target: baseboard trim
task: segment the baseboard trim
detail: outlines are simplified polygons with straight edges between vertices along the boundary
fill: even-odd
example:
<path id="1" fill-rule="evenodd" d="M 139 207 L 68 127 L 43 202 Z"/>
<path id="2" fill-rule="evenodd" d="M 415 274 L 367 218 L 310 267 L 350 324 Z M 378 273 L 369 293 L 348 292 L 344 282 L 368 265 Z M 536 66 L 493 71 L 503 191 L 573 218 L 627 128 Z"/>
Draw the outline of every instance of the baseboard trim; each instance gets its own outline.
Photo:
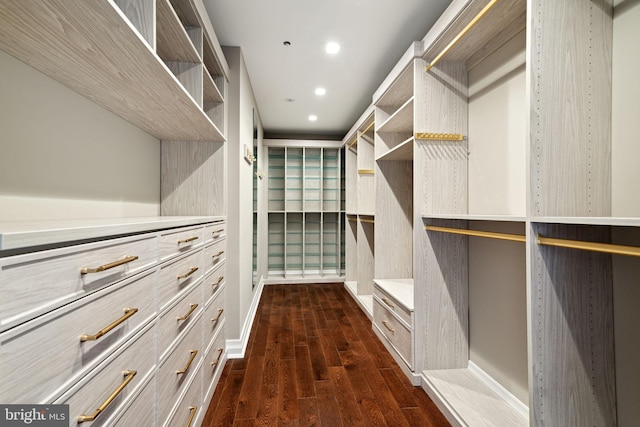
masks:
<path id="1" fill-rule="evenodd" d="M 254 296 L 239 339 L 227 339 L 226 341 L 227 355 L 228 359 L 240 359 L 244 358 L 245 353 L 254 320 L 265 283 L 264 278 L 261 278 L 254 293 Z"/>
<path id="2" fill-rule="evenodd" d="M 478 377 L 504 401 L 521 414 L 524 418 L 529 419 L 529 408 L 509 391 L 483 370 L 476 364 L 470 360 L 468 364 L 468 369 Z"/>

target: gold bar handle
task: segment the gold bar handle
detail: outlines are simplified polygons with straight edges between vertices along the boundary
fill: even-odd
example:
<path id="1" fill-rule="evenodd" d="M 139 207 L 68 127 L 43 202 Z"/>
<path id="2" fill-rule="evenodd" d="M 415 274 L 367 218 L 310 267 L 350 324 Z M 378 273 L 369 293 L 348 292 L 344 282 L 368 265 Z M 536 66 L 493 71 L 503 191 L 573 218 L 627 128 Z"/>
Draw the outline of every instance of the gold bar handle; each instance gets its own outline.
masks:
<path id="1" fill-rule="evenodd" d="M 128 256 L 123 259 L 110 263 L 102 265 L 96 268 L 83 267 L 80 271 L 83 275 L 85 274 L 101 272 L 123 265 L 134 261 L 138 259 L 138 256 Z"/>
<path id="2" fill-rule="evenodd" d="M 389 307 L 394 308 L 396 307 L 386 298 L 382 298 L 382 299 Z"/>
<path id="3" fill-rule="evenodd" d="M 193 312 L 195 311 L 198 306 L 198 304 L 194 304 L 196 303 L 190 305 L 190 309 L 186 314 L 182 316 L 178 316 L 177 319 L 178 321 L 182 321 L 188 319 Z"/>
<path id="4" fill-rule="evenodd" d="M 190 413 L 191 413 L 187 423 L 186 426 L 186 427 L 190 427 L 194 417 L 197 412 L 197 407 L 195 406 L 189 406 Z"/>
<path id="5" fill-rule="evenodd" d="M 219 363 L 222 355 L 224 351 L 223 347 L 218 349 L 218 354 L 217 359 L 213 362 L 211 362 L 212 367 L 213 366 L 217 366 Z"/>
<path id="6" fill-rule="evenodd" d="M 184 239 L 178 240 L 177 244 L 188 243 L 199 239 L 199 237 L 198 236 L 194 236 Z"/>
<path id="7" fill-rule="evenodd" d="M 216 318 L 212 318 L 211 321 L 215 323 L 216 325 L 224 311 L 224 309 L 220 308 L 222 309 L 218 309 L 218 314 Z"/>
<path id="8" fill-rule="evenodd" d="M 224 251 L 219 251 L 219 252 L 213 255 L 212 254 L 212 258 L 216 258 L 222 255 L 223 253 L 224 255 Z"/>
<path id="9" fill-rule="evenodd" d="M 184 279 L 188 277 L 194 273 L 198 270 L 198 267 L 192 267 L 188 272 L 177 276 L 178 279 Z"/>
<path id="10" fill-rule="evenodd" d="M 212 230 L 212 235 L 218 234 L 222 232 L 224 232 L 224 228 L 219 228 L 221 229 Z"/>
<path id="11" fill-rule="evenodd" d="M 109 325 L 99 331 L 95 335 L 83 334 L 80 338 L 81 342 L 97 340 L 125 321 L 136 313 L 138 312 L 138 308 L 124 308 L 124 315 Z"/>
<path id="12" fill-rule="evenodd" d="M 105 401 L 92 415 L 79 415 L 77 422 L 82 423 L 88 421 L 94 421 L 111 403 L 123 390 L 132 380 L 137 373 L 137 371 L 125 371 L 123 372 L 125 379 L 122 383 Z"/>
<path id="13" fill-rule="evenodd" d="M 211 287 L 212 286 L 219 286 L 224 279 L 224 276 L 219 276 L 219 277 L 217 281 L 217 282 L 212 283 Z"/>
<path id="14" fill-rule="evenodd" d="M 391 332 L 395 332 L 395 330 L 389 326 L 387 322 L 383 320 L 382 322 L 384 326 L 385 326 L 387 330 Z"/>
<path id="15" fill-rule="evenodd" d="M 177 369 L 176 374 L 180 375 L 186 373 L 189 368 L 194 360 L 198 353 L 198 350 L 190 350 L 191 356 L 186 366 L 182 370 L 178 370 Z"/>

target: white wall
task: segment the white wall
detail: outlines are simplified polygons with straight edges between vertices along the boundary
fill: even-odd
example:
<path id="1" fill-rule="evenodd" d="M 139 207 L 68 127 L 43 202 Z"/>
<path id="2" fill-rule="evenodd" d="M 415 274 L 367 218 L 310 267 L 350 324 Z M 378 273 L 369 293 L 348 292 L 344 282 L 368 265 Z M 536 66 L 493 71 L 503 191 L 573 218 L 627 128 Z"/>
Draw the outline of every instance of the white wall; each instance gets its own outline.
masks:
<path id="1" fill-rule="evenodd" d="M 0 50 L 0 221 L 143 216 L 154 216 L 159 214 L 160 182 L 160 145 L 158 140 L 94 103 Z"/>
<path id="2" fill-rule="evenodd" d="M 228 114 L 228 222 L 226 267 L 227 271 L 226 306 L 229 307 L 226 328 L 227 339 L 234 340 L 248 337 L 242 335 L 254 294 L 252 283 L 253 210 L 253 167 L 244 160 L 244 145 L 251 149 L 253 145 L 253 110 L 258 110 L 241 49 L 237 47 L 224 47 L 223 50 L 231 71 L 228 98 L 229 105 Z M 259 126 L 259 138 L 262 134 L 262 130 Z"/>

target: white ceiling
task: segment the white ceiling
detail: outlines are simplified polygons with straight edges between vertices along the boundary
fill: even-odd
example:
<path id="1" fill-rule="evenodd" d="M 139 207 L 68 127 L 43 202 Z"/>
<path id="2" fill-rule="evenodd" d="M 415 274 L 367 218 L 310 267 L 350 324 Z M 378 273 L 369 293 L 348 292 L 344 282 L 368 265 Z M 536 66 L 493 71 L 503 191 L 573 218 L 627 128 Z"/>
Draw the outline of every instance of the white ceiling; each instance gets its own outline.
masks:
<path id="1" fill-rule="evenodd" d="M 265 131 L 270 134 L 314 134 L 343 136 L 371 103 L 373 93 L 413 41 L 421 40 L 452 0 L 204 0 L 218 38 L 222 46 L 241 46 Z M 324 52 L 325 44 L 330 41 L 338 42 L 342 47 L 338 54 L 331 56 Z M 319 97 L 313 93 L 317 86 L 326 88 L 326 95 Z M 318 116 L 316 123 L 308 120 L 310 113 Z M 290 41 L 292 46 L 284 47 L 283 41 Z M 289 97 L 295 102 L 286 102 Z"/>

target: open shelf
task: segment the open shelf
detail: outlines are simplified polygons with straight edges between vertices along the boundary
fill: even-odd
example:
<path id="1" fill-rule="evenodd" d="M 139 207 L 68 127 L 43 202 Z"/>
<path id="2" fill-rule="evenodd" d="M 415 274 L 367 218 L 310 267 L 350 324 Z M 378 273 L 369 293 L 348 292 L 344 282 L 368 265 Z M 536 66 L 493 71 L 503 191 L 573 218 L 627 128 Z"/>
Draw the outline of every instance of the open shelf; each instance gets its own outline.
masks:
<path id="1" fill-rule="evenodd" d="M 414 137 L 409 137 L 411 138 L 406 139 L 387 151 L 386 153 L 381 156 L 376 158 L 377 161 L 391 161 L 398 160 L 402 161 L 405 160 L 412 161 L 414 156 Z"/>

